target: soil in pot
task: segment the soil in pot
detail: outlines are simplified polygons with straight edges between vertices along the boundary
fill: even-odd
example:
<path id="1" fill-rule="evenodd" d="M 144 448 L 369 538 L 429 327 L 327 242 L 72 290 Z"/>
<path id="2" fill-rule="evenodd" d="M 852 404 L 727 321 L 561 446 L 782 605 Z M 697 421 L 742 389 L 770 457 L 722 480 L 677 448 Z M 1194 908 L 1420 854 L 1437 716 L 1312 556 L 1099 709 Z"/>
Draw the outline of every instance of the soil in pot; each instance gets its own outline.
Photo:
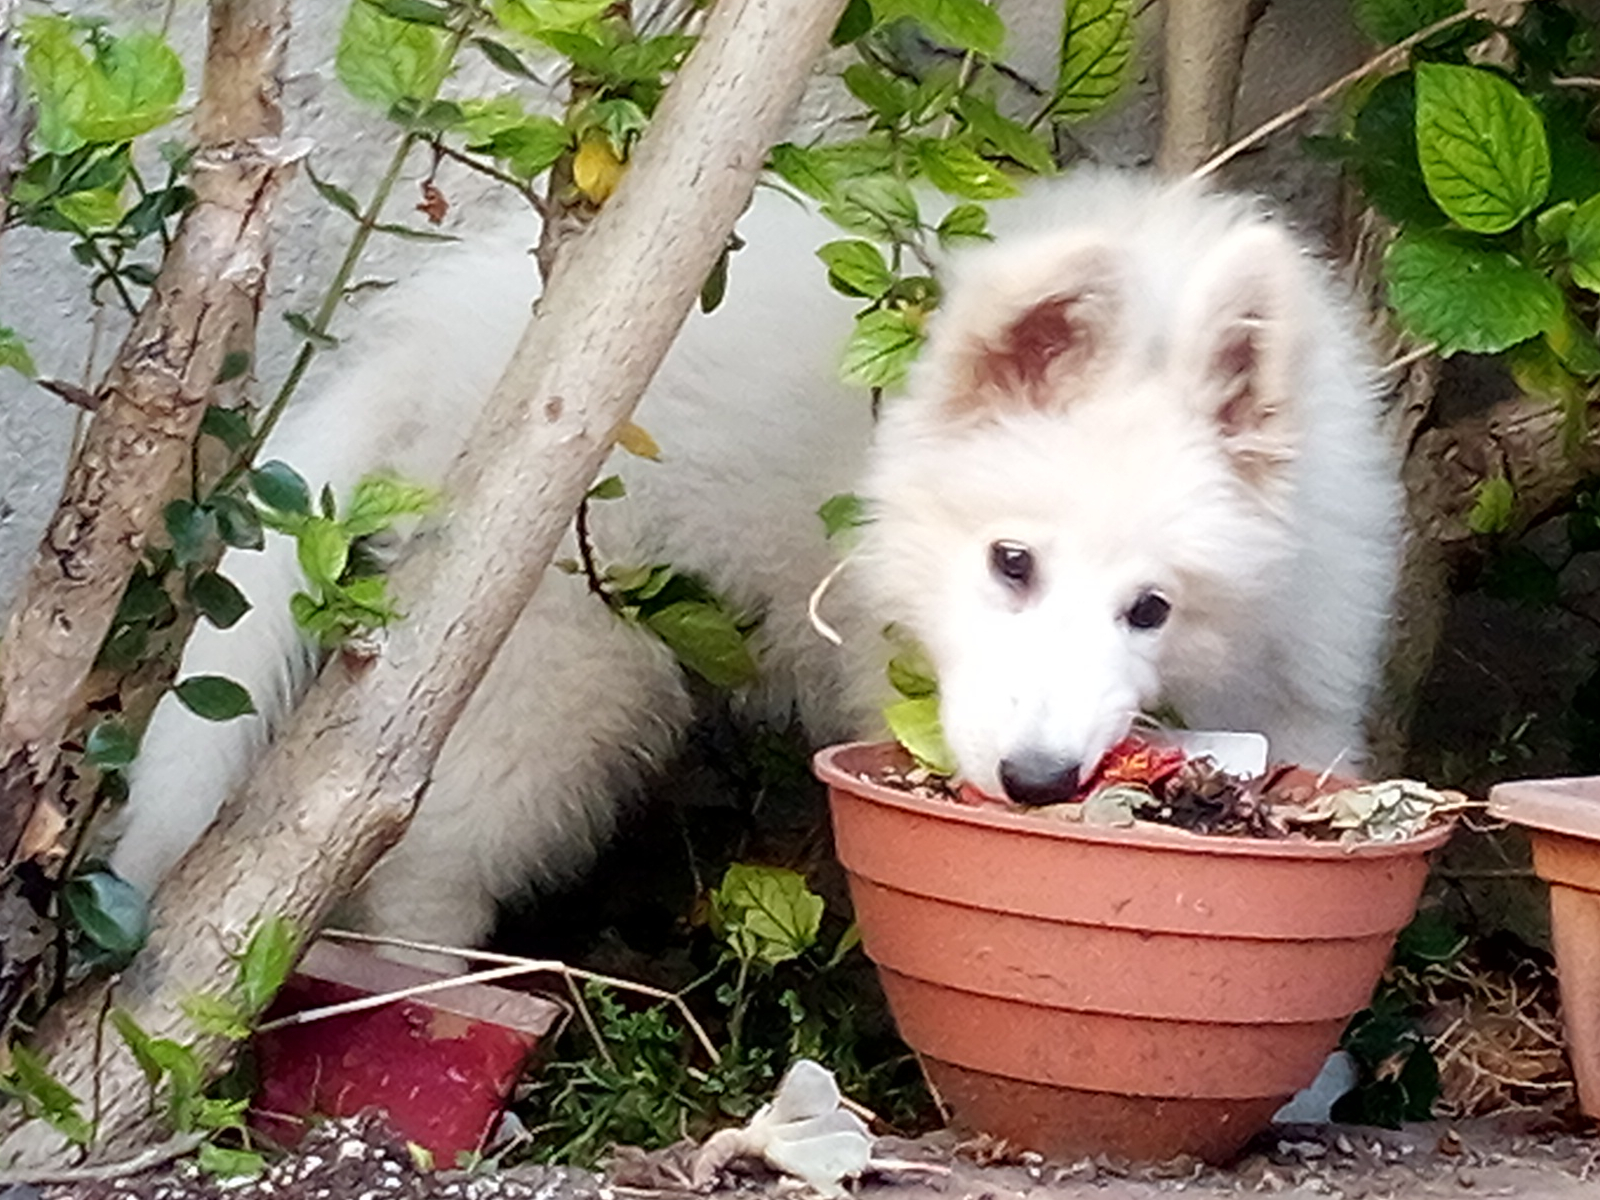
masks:
<path id="1" fill-rule="evenodd" d="M 950 802 L 876 782 L 911 768 L 901 749 L 891 745 L 848 745 L 818 754 L 815 770 L 829 786 L 837 850 L 847 872 L 866 951 L 877 965 L 903 1038 L 919 1052 L 931 1081 L 960 1123 L 1050 1155 L 1108 1154 L 1147 1162 L 1188 1154 L 1219 1162 L 1236 1153 L 1284 1101 L 1312 1080 L 1352 1014 L 1367 1003 L 1399 929 L 1411 918 L 1426 874 L 1426 854 L 1449 837 L 1444 827 L 1395 842 L 1348 845 L 1305 837 L 1215 837 L 1138 821 L 1127 827 L 1097 826 Z"/>

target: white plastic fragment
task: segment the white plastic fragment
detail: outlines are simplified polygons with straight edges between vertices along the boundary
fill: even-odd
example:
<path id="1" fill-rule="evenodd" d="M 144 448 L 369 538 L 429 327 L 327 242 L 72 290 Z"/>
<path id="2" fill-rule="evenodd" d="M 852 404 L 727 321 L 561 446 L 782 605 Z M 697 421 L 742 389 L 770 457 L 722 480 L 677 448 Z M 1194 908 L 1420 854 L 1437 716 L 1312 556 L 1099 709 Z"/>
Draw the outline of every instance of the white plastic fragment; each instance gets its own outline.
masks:
<path id="1" fill-rule="evenodd" d="M 874 1139 L 859 1116 L 841 1107 L 841 1094 L 833 1074 L 811 1059 L 796 1060 L 782 1078 L 773 1100 L 761 1108 L 743 1129 L 723 1130 L 709 1138 L 696 1157 L 692 1175 L 697 1186 L 708 1187 L 722 1167 L 736 1157 L 759 1157 L 779 1171 L 799 1179 L 823 1197 L 836 1198 L 845 1195 L 843 1181 L 859 1175 L 869 1165 Z"/>

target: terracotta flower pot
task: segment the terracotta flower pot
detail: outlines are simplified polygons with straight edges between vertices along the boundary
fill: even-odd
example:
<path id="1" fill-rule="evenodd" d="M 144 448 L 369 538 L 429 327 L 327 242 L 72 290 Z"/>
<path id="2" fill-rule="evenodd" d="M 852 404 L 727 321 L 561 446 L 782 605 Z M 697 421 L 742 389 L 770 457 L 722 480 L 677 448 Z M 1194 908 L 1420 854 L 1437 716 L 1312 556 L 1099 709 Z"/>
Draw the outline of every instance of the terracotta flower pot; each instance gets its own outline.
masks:
<path id="1" fill-rule="evenodd" d="M 1536 873 L 1550 884 L 1551 938 L 1557 964 L 1563 1021 L 1581 1109 L 1589 1117 L 1600 1117 L 1600 777 L 1505 783 L 1490 790 L 1490 814 L 1528 828 Z"/>
<path id="2" fill-rule="evenodd" d="M 932 1083 L 960 1123 L 1050 1155 L 1108 1154 L 1151 1162 L 1188 1154 L 1219 1162 L 1235 1154 L 1289 1097 L 1313 1080 L 1351 1015 L 1366 1004 L 1387 960 L 1394 936 L 1411 918 L 1426 874 L 1426 855 L 1449 837 L 1445 827 L 1404 842 L 1363 846 L 1207 837 L 1148 824 L 1127 828 L 1091 827 L 919 798 L 863 779 L 904 756 L 896 746 L 851 744 L 823 751 L 813 766 L 829 787 L 837 851 L 847 871 L 865 949 L 877 965 L 902 1036 L 921 1056 Z"/>

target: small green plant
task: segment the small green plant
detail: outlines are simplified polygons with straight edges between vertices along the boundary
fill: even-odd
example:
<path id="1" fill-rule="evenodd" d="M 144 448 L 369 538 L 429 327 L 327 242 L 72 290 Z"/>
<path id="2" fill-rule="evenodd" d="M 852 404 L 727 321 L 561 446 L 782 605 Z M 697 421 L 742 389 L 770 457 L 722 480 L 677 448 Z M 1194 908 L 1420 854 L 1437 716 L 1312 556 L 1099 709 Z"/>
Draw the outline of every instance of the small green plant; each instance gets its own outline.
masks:
<path id="1" fill-rule="evenodd" d="M 839 985 L 840 974 L 859 941 L 853 925 L 824 939 L 824 902 L 795 870 L 735 863 L 704 897 L 703 907 L 714 942 L 711 966 L 684 993 L 711 1028 L 721 1032 L 719 1056 L 715 1062 L 696 1061 L 693 1042 L 668 1005 L 632 1008 L 603 986 L 591 984 L 583 993 L 596 1040 L 579 1055 L 551 1062 L 534 1088 L 528 1120 L 533 1131 L 533 1153 L 542 1160 L 593 1164 L 613 1145 L 664 1146 L 685 1137 L 702 1137 L 721 1124 L 748 1118 L 767 1099 L 789 1061 L 811 1057 L 837 1071 L 846 1090 L 871 1097 L 892 1094 L 896 1105 L 908 1100 L 894 1074 L 898 1066 L 876 1053 L 854 1002 Z"/>

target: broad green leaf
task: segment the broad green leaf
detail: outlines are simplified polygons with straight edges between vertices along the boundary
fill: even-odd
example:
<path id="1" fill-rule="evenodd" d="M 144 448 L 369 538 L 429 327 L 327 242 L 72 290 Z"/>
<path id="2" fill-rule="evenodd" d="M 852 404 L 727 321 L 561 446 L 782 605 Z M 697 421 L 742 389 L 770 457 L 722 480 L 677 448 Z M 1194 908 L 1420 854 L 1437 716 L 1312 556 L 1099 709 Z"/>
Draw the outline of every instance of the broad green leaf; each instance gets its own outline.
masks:
<path id="1" fill-rule="evenodd" d="M 1357 25 L 1366 36 L 1381 45 L 1392 45 L 1433 24 L 1460 11 L 1464 5 L 1464 0 L 1353 0 L 1353 14 Z"/>
<path id="2" fill-rule="evenodd" d="M 1564 305 L 1560 290 L 1546 275 L 1502 251 L 1470 244 L 1442 234 L 1407 232 L 1394 241 L 1385 255 L 1384 274 L 1390 303 L 1404 326 L 1420 339 L 1437 343 L 1445 356 L 1458 352 L 1495 353 L 1544 332 L 1561 319 Z"/>
<path id="3" fill-rule="evenodd" d="M 234 495 L 214 495 L 207 503 L 214 515 L 220 535 L 227 545 L 245 549 L 259 550 L 265 545 L 262 523 L 259 515 L 249 503 Z"/>
<path id="4" fill-rule="evenodd" d="M 1534 228 L 1536 236 L 1542 244 L 1547 246 L 1556 245 L 1566 240 L 1574 216 L 1578 206 L 1574 201 L 1563 201 L 1546 209 L 1535 218 Z"/>
<path id="5" fill-rule="evenodd" d="M 308 519 L 296 534 L 297 558 L 306 577 L 320 588 L 326 589 L 336 586 L 348 563 L 351 539 L 337 521 L 317 515 Z"/>
<path id="6" fill-rule="evenodd" d="M 624 482 L 619 475 L 612 474 L 603 478 L 590 488 L 587 494 L 588 498 L 594 500 L 610 500 L 619 499 L 626 495 L 626 490 Z"/>
<path id="7" fill-rule="evenodd" d="M 109 188 L 98 188 L 75 192 L 58 198 L 54 202 L 54 208 L 75 228 L 87 231 L 97 231 L 113 229 L 123 220 L 123 208 L 119 193 Z"/>
<path id="8" fill-rule="evenodd" d="M 909 639 L 900 638 L 900 649 L 890 660 L 887 667 L 887 677 L 892 687 L 905 699 L 916 699 L 938 696 L 937 677 L 932 663 L 921 646 L 911 643 Z"/>
<path id="9" fill-rule="evenodd" d="M 966 199 L 987 200 L 1015 196 L 1018 191 L 1016 185 L 996 166 L 983 158 L 970 148 L 954 142 L 930 138 L 921 140 L 917 145 L 917 161 L 927 179 L 945 193 Z"/>
<path id="10" fill-rule="evenodd" d="M 896 121 L 908 112 L 912 104 L 912 87 L 910 83 L 874 64 L 860 61 L 844 69 L 840 76 L 850 92 L 888 125 Z"/>
<path id="11" fill-rule="evenodd" d="M 1000 56 L 1005 38 L 1005 25 L 998 13 L 982 0 L 872 0 L 872 9 L 880 23 L 906 17 L 923 26 L 935 39 L 956 49 L 973 51 L 992 58 Z"/>
<path id="12" fill-rule="evenodd" d="M 181 703 L 198 716 L 211 721 L 224 721 L 257 712 L 248 691 L 240 684 L 225 677 L 214 675 L 195 675 L 175 684 L 173 691 Z"/>
<path id="13" fill-rule="evenodd" d="M 148 915 L 146 898 L 138 889 L 118 876 L 107 871 L 94 871 L 72 878 L 63 886 L 63 900 L 75 923 L 85 936 L 102 949 L 119 956 L 132 955 L 142 946 L 148 931 Z"/>
<path id="14" fill-rule="evenodd" d="M 836 47 L 846 45 L 854 42 L 871 30 L 875 21 L 875 17 L 870 0 L 849 0 L 830 38 L 831 44 Z"/>
<path id="15" fill-rule="evenodd" d="M 789 869 L 738 863 L 731 865 L 710 898 L 721 934 L 741 960 L 773 965 L 794 959 L 815 944 L 824 910 L 824 900 L 808 888 L 804 875 Z"/>
<path id="16" fill-rule="evenodd" d="M 790 143 L 780 143 L 770 151 L 769 165 L 781 178 L 806 195 L 823 202 L 833 201 L 840 184 L 869 177 L 890 175 L 894 169 L 896 152 L 887 139 L 878 135 L 848 142 L 825 146 L 803 147 Z M 891 177 L 887 182 L 892 185 L 899 182 Z"/>
<path id="17" fill-rule="evenodd" d="M 545 116 L 525 116 L 516 124 L 498 131 L 486 142 L 473 147 L 505 162 L 511 173 L 522 179 L 530 180 L 546 171 L 571 145 L 571 132 L 560 122 Z"/>
<path id="18" fill-rule="evenodd" d="M 113 719 L 102 719 L 90 730 L 85 743 L 85 757 L 90 764 L 102 770 L 115 770 L 128 766 L 138 754 L 138 741 L 123 723 Z"/>
<path id="19" fill-rule="evenodd" d="M 816 251 L 817 255 L 828 267 L 830 281 L 836 289 L 847 295 L 877 299 L 894 283 L 894 275 L 877 246 L 862 240 L 840 240 L 825 244 Z"/>
<path id="20" fill-rule="evenodd" d="M 1380 213 L 1404 229 L 1440 227 L 1449 221 L 1430 195 L 1418 160 L 1415 77 L 1408 71 L 1383 78 L 1370 90 L 1355 116 L 1351 138 L 1337 142 L 1342 151 L 1347 149 L 1367 198 Z"/>
<path id="21" fill-rule="evenodd" d="M 1568 252 L 1571 257 L 1572 280 L 1590 291 L 1600 292 L 1600 194 L 1583 203 L 1571 212 L 1565 232 Z"/>
<path id="22" fill-rule="evenodd" d="M 37 376 L 37 368 L 25 343 L 19 334 L 10 327 L 0 325 L 0 369 L 10 368 L 29 378 Z"/>
<path id="23" fill-rule="evenodd" d="M 241 410 L 225 408 L 217 405 L 209 405 L 202 419 L 201 432 L 218 440 L 229 449 L 238 452 L 249 444 L 252 435 L 248 419 Z M 248 369 L 249 356 L 241 354 L 244 366 L 238 373 Z M 228 370 L 229 364 L 225 362 L 224 371 Z"/>
<path id="24" fill-rule="evenodd" d="M 1486 69 L 1426 62 L 1417 65 L 1417 146 L 1424 179 L 1434 201 L 1459 225 L 1474 232 L 1499 233 L 1514 226 L 1544 200 L 1552 180 L 1550 154 L 1542 118 L 1531 102 L 1511 83 Z"/>
<path id="25" fill-rule="evenodd" d="M 194 564 L 207 556 L 211 543 L 211 535 L 214 527 L 211 514 L 205 509 L 184 498 L 169 503 L 163 511 L 164 523 L 177 563 L 183 566 Z"/>
<path id="26" fill-rule="evenodd" d="M 87 143 L 109 144 L 127 141 L 171 121 L 184 89 L 182 62 L 158 34 L 135 33 L 120 37 L 101 35 L 93 57 L 82 46 L 74 22 L 62 17 L 33 17 L 23 23 L 26 81 L 38 104 L 37 146 L 52 153 L 67 154 Z"/>
<path id="27" fill-rule="evenodd" d="M 883 711 L 884 718 L 896 740 L 923 766 L 933 773 L 949 776 L 955 772 L 956 764 L 943 735 L 937 695 L 905 699 L 889 705 Z"/>
<path id="28" fill-rule="evenodd" d="M 64 1137 L 75 1144 L 85 1146 L 94 1138 L 94 1127 L 82 1116 L 77 1099 L 70 1090 L 53 1076 L 44 1062 L 37 1054 L 19 1041 L 13 1041 L 9 1048 L 12 1069 L 3 1081 L 4 1089 L 20 1097 L 28 1114 L 41 1117 Z"/>
<path id="29" fill-rule="evenodd" d="M 221 629 L 231 628 L 250 610 L 250 603 L 232 582 L 215 571 L 204 571 L 195 576 L 187 590 L 188 597 L 198 611 L 214 626 Z"/>
<path id="30" fill-rule="evenodd" d="M 346 16 L 335 57 L 335 70 L 340 80 L 355 98 L 387 108 L 406 100 L 424 100 L 430 98 L 440 82 L 447 65 L 446 34 L 440 29 L 390 17 L 369 0 L 353 0 Z"/>
<path id="31" fill-rule="evenodd" d="M 284 917 L 275 915 L 263 918 L 255 929 L 238 960 L 237 992 L 244 1010 L 253 1017 L 263 1011 L 276 995 L 286 981 L 299 953 L 301 938 L 293 923 Z"/>
<path id="32" fill-rule="evenodd" d="M 99 74 L 77 42 L 72 22 L 64 17 L 32 17 L 22 23 L 22 39 L 25 45 L 24 77 L 37 106 L 37 121 L 33 136 L 36 146 L 53 154 L 67 154 L 83 146 L 85 139 L 77 129 L 97 107 L 103 86 Z"/>
<path id="33" fill-rule="evenodd" d="M 538 37 L 545 33 L 578 30 L 590 25 L 603 15 L 614 0 L 497 0 L 494 9 L 496 19 L 503 25 L 529 36 Z"/>
<path id="34" fill-rule="evenodd" d="M 166 1070 L 159 1058 L 151 1049 L 154 1040 L 127 1011 L 114 1007 L 110 1013 L 110 1021 L 134 1057 L 152 1088 L 157 1087 Z"/>
<path id="35" fill-rule="evenodd" d="M 1502 533 L 1510 528 L 1515 506 L 1515 494 L 1511 483 L 1502 475 L 1496 475 L 1482 481 L 1478 486 L 1473 505 L 1466 518 L 1467 525 L 1475 534 L 1484 535 Z"/>
<path id="36" fill-rule="evenodd" d="M 920 215 L 916 199 L 909 186 L 891 175 L 879 174 L 846 179 L 836 184 L 832 200 L 824 205 L 821 212 L 846 230 L 885 242 L 892 242 L 909 237 L 920 225 Z"/>
<path id="37" fill-rule="evenodd" d="M 422 515 L 434 509 L 439 503 L 439 493 L 432 488 L 408 482 L 395 475 L 381 472 L 366 475 L 357 483 L 339 525 L 350 539 L 367 536 L 391 528 L 401 517 Z"/>
<path id="38" fill-rule="evenodd" d="M 1580 377 L 1588 379 L 1600 376 L 1600 345 L 1597 345 L 1595 333 L 1573 313 L 1570 307 L 1564 306 L 1561 320 L 1545 331 L 1545 341 L 1565 369 Z"/>
<path id="39" fill-rule="evenodd" d="M 831 540 L 866 523 L 865 507 L 862 498 L 854 493 L 841 493 L 831 497 L 818 508 L 818 515 L 823 524 L 826 537 Z"/>
<path id="40" fill-rule="evenodd" d="M 753 682 L 758 676 L 758 668 L 746 638 L 733 618 L 719 606 L 701 601 L 681 601 L 642 616 L 643 623 L 671 649 L 683 665 L 700 675 L 716 687 L 734 689 Z"/>
<path id="41" fill-rule="evenodd" d="M 886 308 L 865 313 L 857 319 L 853 333 L 845 349 L 841 365 L 841 376 L 847 382 L 868 387 L 891 388 L 902 381 L 921 347 L 923 335 L 900 309 Z"/>
<path id="42" fill-rule="evenodd" d="M 152 33 L 134 33 L 111 40 L 97 60 L 104 80 L 104 90 L 94 111 L 78 124 L 78 132 L 89 142 L 110 143 L 129 140 L 169 122 L 174 116 L 184 88 L 184 72 L 181 60 L 160 35 Z"/>
<path id="43" fill-rule="evenodd" d="M 250 471 L 251 487 L 257 498 L 270 509 L 292 514 L 309 514 L 311 510 L 310 490 L 303 478 L 288 465 L 276 460 L 271 460 Z"/>
<path id="44" fill-rule="evenodd" d="M 1052 112 L 1069 120 L 1080 120 L 1099 112 L 1114 98 L 1129 78 L 1134 49 L 1133 0 L 1068 0 L 1063 30 L 1059 74 L 1051 105 Z"/>
<path id="45" fill-rule="evenodd" d="M 1511 348 L 1506 355 L 1506 363 L 1517 386 L 1525 393 L 1556 405 L 1562 414 L 1562 433 L 1565 450 L 1574 455 L 1582 443 L 1587 432 L 1589 389 L 1564 362 L 1553 347 L 1551 335 L 1548 331 L 1544 338 L 1526 341 Z"/>
<path id="46" fill-rule="evenodd" d="M 989 233 L 987 212 L 979 205 L 965 204 L 952 208 L 940 222 L 936 229 L 936 234 L 941 245 L 947 248 L 964 242 L 978 240 L 988 240 L 993 236 Z"/>
<path id="47" fill-rule="evenodd" d="M 957 111 L 972 133 L 994 152 L 1017 163 L 1036 174 L 1047 175 L 1055 172 L 1055 164 L 1050 146 L 1043 138 L 1020 123 L 1001 114 L 991 99 L 976 95 L 961 95 L 957 101 Z"/>

